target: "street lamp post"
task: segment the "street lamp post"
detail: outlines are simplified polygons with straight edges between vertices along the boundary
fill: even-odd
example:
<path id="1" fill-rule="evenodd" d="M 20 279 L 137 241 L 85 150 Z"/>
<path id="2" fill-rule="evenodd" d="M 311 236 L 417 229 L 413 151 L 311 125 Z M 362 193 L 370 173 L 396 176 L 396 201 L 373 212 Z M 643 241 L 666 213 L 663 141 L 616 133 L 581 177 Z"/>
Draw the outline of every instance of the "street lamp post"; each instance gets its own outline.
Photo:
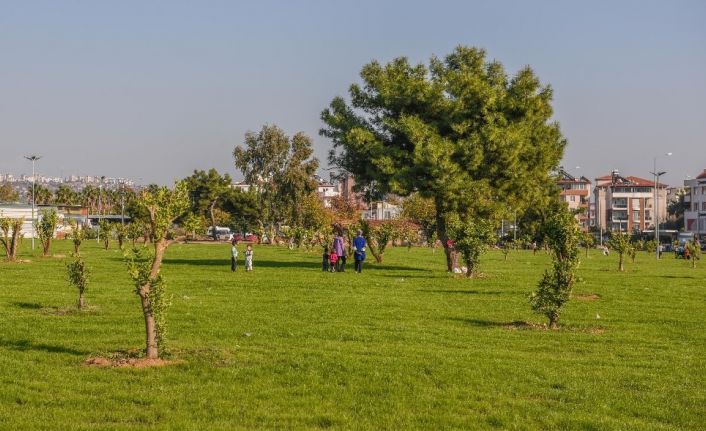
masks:
<path id="1" fill-rule="evenodd" d="M 98 215 L 99 227 L 97 235 L 97 242 L 100 242 L 100 223 L 102 219 L 102 194 L 103 182 L 105 178 L 105 176 L 101 176 L 100 178 L 99 189 Z"/>
<path id="2" fill-rule="evenodd" d="M 35 162 L 42 158 L 38 155 L 30 155 L 25 157 L 26 159 L 32 162 L 32 218 L 31 222 L 32 226 L 32 250 L 36 249 L 35 248 L 35 238 L 36 234 L 35 219 L 35 210 L 36 194 L 36 190 L 35 183 L 36 185 L 35 168 Z"/>
<path id="3" fill-rule="evenodd" d="M 654 177 L 654 208 L 655 230 L 655 240 L 657 244 L 656 251 L 656 259 L 659 260 L 660 258 L 660 251 L 661 245 L 659 229 L 660 220 L 659 209 L 659 196 L 658 187 L 659 177 L 665 174 L 665 171 L 659 172 L 657 169 L 657 158 L 659 157 L 654 157 L 653 162 L 653 172 L 651 172 Z M 673 152 L 669 152 L 664 154 L 664 156 L 671 156 Z"/>

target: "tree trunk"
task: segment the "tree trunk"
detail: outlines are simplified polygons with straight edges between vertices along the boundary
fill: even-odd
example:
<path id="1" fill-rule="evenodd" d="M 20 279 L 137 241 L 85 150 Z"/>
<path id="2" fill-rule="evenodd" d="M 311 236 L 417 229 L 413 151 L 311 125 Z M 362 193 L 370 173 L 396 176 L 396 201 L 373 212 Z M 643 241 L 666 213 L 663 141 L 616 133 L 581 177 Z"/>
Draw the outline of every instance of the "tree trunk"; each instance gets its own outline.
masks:
<path id="1" fill-rule="evenodd" d="M 475 266 L 473 260 L 466 260 L 466 268 L 467 266 L 466 277 L 468 278 L 472 278 L 475 274 Z"/>
<path id="2" fill-rule="evenodd" d="M 157 328 L 153 311 L 150 303 L 149 296 L 152 286 L 150 281 L 142 286 L 139 292 L 145 321 L 146 339 L 146 353 L 148 359 L 158 359 Z M 149 279 L 152 280 L 156 278 L 159 272 L 165 251 L 169 243 L 164 239 L 154 243 L 155 249 L 155 254 L 150 273 Z"/>
<path id="3" fill-rule="evenodd" d="M 43 256 L 45 257 L 49 256 L 50 247 L 51 243 L 51 239 L 47 239 L 45 243 L 44 241 L 42 244 L 43 248 Z"/>
<path id="4" fill-rule="evenodd" d="M 551 314 L 549 317 L 549 328 L 552 329 L 556 329 L 558 328 L 558 324 L 559 316 L 556 314 Z"/>
<path id="5" fill-rule="evenodd" d="M 589 254 L 589 247 L 586 247 L 586 258 L 588 258 Z"/>
<path id="6" fill-rule="evenodd" d="M 217 238 L 216 224 L 214 211 L 215 207 L 216 201 L 213 201 L 210 206 L 210 214 L 212 230 L 212 237 L 214 241 L 217 241 L 218 237 Z"/>
<path id="7" fill-rule="evenodd" d="M 452 251 L 448 244 L 448 239 L 446 225 L 446 220 L 443 213 L 443 205 L 438 198 L 435 203 L 436 209 L 436 217 L 437 233 L 438 237 L 441 242 L 444 249 L 446 258 L 447 266 L 447 271 L 452 273 L 453 269 L 453 262 Z"/>
<path id="8" fill-rule="evenodd" d="M 79 293 L 78 309 L 83 309 L 85 306 L 84 293 L 82 290 Z"/>
<path id="9" fill-rule="evenodd" d="M 619 254 L 619 271 L 624 271 L 624 256 L 621 252 L 621 254 Z"/>

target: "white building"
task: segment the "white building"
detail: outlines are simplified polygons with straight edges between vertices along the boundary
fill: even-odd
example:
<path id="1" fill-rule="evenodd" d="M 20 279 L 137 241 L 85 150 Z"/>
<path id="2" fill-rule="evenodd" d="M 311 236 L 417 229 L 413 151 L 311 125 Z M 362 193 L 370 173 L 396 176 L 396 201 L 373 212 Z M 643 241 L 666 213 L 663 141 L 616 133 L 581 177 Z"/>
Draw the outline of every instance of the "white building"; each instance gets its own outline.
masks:
<path id="1" fill-rule="evenodd" d="M 322 181 L 317 186 L 317 193 L 325 208 L 331 208 L 331 199 L 335 197 L 340 196 L 340 192 L 337 186 L 333 184 L 328 182 Z"/>
<path id="2" fill-rule="evenodd" d="M 690 207 L 684 212 L 684 225 L 685 231 L 698 235 L 699 238 L 706 238 L 706 168 L 705 170 L 694 179 L 684 180 L 684 185 L 689 188 L 689 194 L 686 200 L 690 202 Z"/>
<path id="3" fill-rule="evenodd" d="M 14 219 L 20 218 L 24 220 L 21 231 L 24 238 L 31 238 L 35 234 L 32 224 L 32 206 L 24 204 L 2 204 L 0 207 L 0 217 Z M 57 211 L 59 218 L 59 223 L 57 227 L 63 224 L 64 215 L 58 211 L 57 207 L 47 206 L 36 206 L 34 214 L 37 220 L 41 220 L 41 210 L 52 210 Z"/>

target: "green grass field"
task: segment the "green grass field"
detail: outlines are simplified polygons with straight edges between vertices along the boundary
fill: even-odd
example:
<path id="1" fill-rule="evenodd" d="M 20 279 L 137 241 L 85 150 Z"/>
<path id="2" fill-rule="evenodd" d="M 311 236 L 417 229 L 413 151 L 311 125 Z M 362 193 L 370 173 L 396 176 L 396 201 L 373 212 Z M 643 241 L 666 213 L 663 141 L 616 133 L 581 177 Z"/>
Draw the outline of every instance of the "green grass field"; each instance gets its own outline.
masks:
<path id="1" fill-rule="evenodd" d="M 383 266 L 368 262 L 364 273 L 322 274 L 319 254 L 256 245 L 254 273 L 230 273 L 228 245 L 173 245 L 162 267 L 174 302 L 169 314 L 170 348 L 175 365 L 141 369 L 85 366 L 88 357 L 144 347 L 142 312 L 118 250 L 102 250 L 93 242 L 86 242 L 82 252 L 93 272 L 86 302 L 95 308 L 85 312 L 66 312 L 76 304 L 77 294 L 65 281 L 64 258 L 32 256 L 25 240 L 20 258 L 32 263 L 0 263 L 0 311 L 3 317 L 0 338 L 0 429 L 73 430 L 194 429 L 506 429 L 665 430 L 706 429 L 706 259 L 693 271 L 687 263 L 668 256 L 658 263 L 643 251 L 625 273 L 617 273 L 617 255 L 606 257 L 595 251 L 581 262 L 580 280 L 555 332 L 517 322 L 545 323 L 544 318 L 532 313 L 526 298 L 551 260 L 544 253 L 513 252 L 506 263 L 499 251 L 484 255 L 481 279 L 454 278 L 445 273 L 441 250 L 390 248 Z M 70 243 L 58 241 L 53 253 L 69 255 Z"/>

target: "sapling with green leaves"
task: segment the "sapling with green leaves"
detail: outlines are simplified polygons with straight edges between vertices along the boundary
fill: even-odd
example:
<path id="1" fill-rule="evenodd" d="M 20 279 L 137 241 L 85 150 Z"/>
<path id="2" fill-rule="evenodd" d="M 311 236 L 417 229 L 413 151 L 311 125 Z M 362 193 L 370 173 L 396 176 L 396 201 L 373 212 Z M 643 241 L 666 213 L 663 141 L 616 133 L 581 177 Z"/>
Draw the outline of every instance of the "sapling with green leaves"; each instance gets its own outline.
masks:
<path id="1" fill-rule="evenodd" d="M 75 255 L 73 260 L 66 264 L 67 270 L 68 280 L 71 285 L 77 288 L 79 292 L 78 309 L 83 309 L 85 305 L 84 293 L 87 287 L 89 279 L 88 280 L 89 271 L 84 261 L 79 255 Z"/>
<path id="2" fill-rule="evenodd" d="M 691 261 L 692 268 L 696 268 L 696 260 L 700 260 L 701 254 L 701 250 L 699 244 L 695 241 L 691 240 L 685 245 L 685 249 L 689 252 L 689 256 Z"/>
<path id="3" fill-rule="evenodd" d="M 99 234 L 103 241 L 105 251 L 109 248 L 110 240 L 112 236 L 113 232 L 113 227 L 111 223 L 105 219 L 101 219 L 98 224 L 99 230 Z"/>
<path id="4" fill-rule="evenodd" d="M 450 235 L 454 240 L 453 248 L 460 253 L 467 269 L 466 274 L 469 278 L 475 276 L 481 256 L 496 240 L 495 226 L 489 220 L 481 218 L 473 219 L 469 217 L 465 220 L 461 219 L 456 220 L 451 224 Z"/>
<path id="5" fill-rule="evenodd" d="M 58 213 L 52 209 L 50 210 L 40 210 L 40 219 L 35 224 L 35 229 L 43 248 L 43 256 L 49 256 L 51 244 L 52 243 L 58 222 Z"/>
<path id="6" fill-rule="evenodd" d="M 165 284 L 160 272 L 161 266 L 166 249 L 172 243 L 170 231 L 173 222 L 183 214 L 189 207 L 188 189 L 184 181 L 179 181 L 171 190 L 166 187 L 156 187 L 144 191 L 137 203 L 141 208 L 142 220 L 147 230 L 146 234 L 151 238 L 154 249 L 149 254 L 142 250 L 135 248 L 125 256 L 129 274 L 133 281 L 136 293 L 140 298 L 145 325 L 146 335 L 146 357 L 152 359 L 158 358 L 164 351 L 160 349 L 166 337 L 166 310 L 169 305 L 169 300 L 165 292 Z"/>
<path id="7" fill-rule="evenodd" d="M 644 249 L 647 253 L 652 254 L 656 253 L 657 246 L 657 242 L 654 240 L 648 240 L 650 241 L 646 241 L 644 245 Z"/>
<path id="8" fill-rule="evenodd" d="M 561 209 L 549 217 L 544 224 L 545 241 L 552 253 L 552 271 L 546 270 L 538 285 L 537 290 L 530 295 L 530 304 L 535 312 L 545 315 L 549 320 L 549 328 L 557 328 L 560 314 L 563 307 L 570 298 L 572 290 L 576 277 L 575 273 L 579 263 L 579 245 L 581 240 L 580 229 L 573 215 L 565 209 Z"/>
<path id="9" fill-rule="evenodd" d="M 17 248 L 22 239 L 21 229 L 24 222 L 23 218 L 8 218 L 2 217 L 0 220 L 0 229 L 1 233 L 0 240 L 4 248 L 7 260 L 12 261 L 16 260 Z"/>
<path id="10" fill-rule="evenodd" d="M 82 227 L 74 220 L 70 220 L 69 223 L 71 230 L 70 237 L 72 241 L 74 249 L 74 256 L 80 256 L 80 248 L 83 242 L 86 238 L 86 230 Z"/>
<path id="11" fill-rule="evenodd" d="M 581 242 L 582 244 L 585 249 L 585 254 L 587 258 L 589 255 L 589 251 L 595 244 L 595 238 L 592 233 L 588 232 L 582 232 L 581 237 Z"/>
<path id="12" fill-rule="evenodd" d="M 616 252 L 619 256 L 619 271 L 624 271 L 624 259 L 625 255 L 629 255 L 633 246 L 630 241 L 630 237 L 628 234 L 619 232 L 614 232 L 611 237 L 607 245 Z"/>
<path id="13" fill-rule="evenodd" d="M 122 250 L 124 249 L 124 243 L 128 236 L 128 225 L 121 223 L 115 225 L 114 230 L 117 241 L 118 241 L 119 249 Z"/>

